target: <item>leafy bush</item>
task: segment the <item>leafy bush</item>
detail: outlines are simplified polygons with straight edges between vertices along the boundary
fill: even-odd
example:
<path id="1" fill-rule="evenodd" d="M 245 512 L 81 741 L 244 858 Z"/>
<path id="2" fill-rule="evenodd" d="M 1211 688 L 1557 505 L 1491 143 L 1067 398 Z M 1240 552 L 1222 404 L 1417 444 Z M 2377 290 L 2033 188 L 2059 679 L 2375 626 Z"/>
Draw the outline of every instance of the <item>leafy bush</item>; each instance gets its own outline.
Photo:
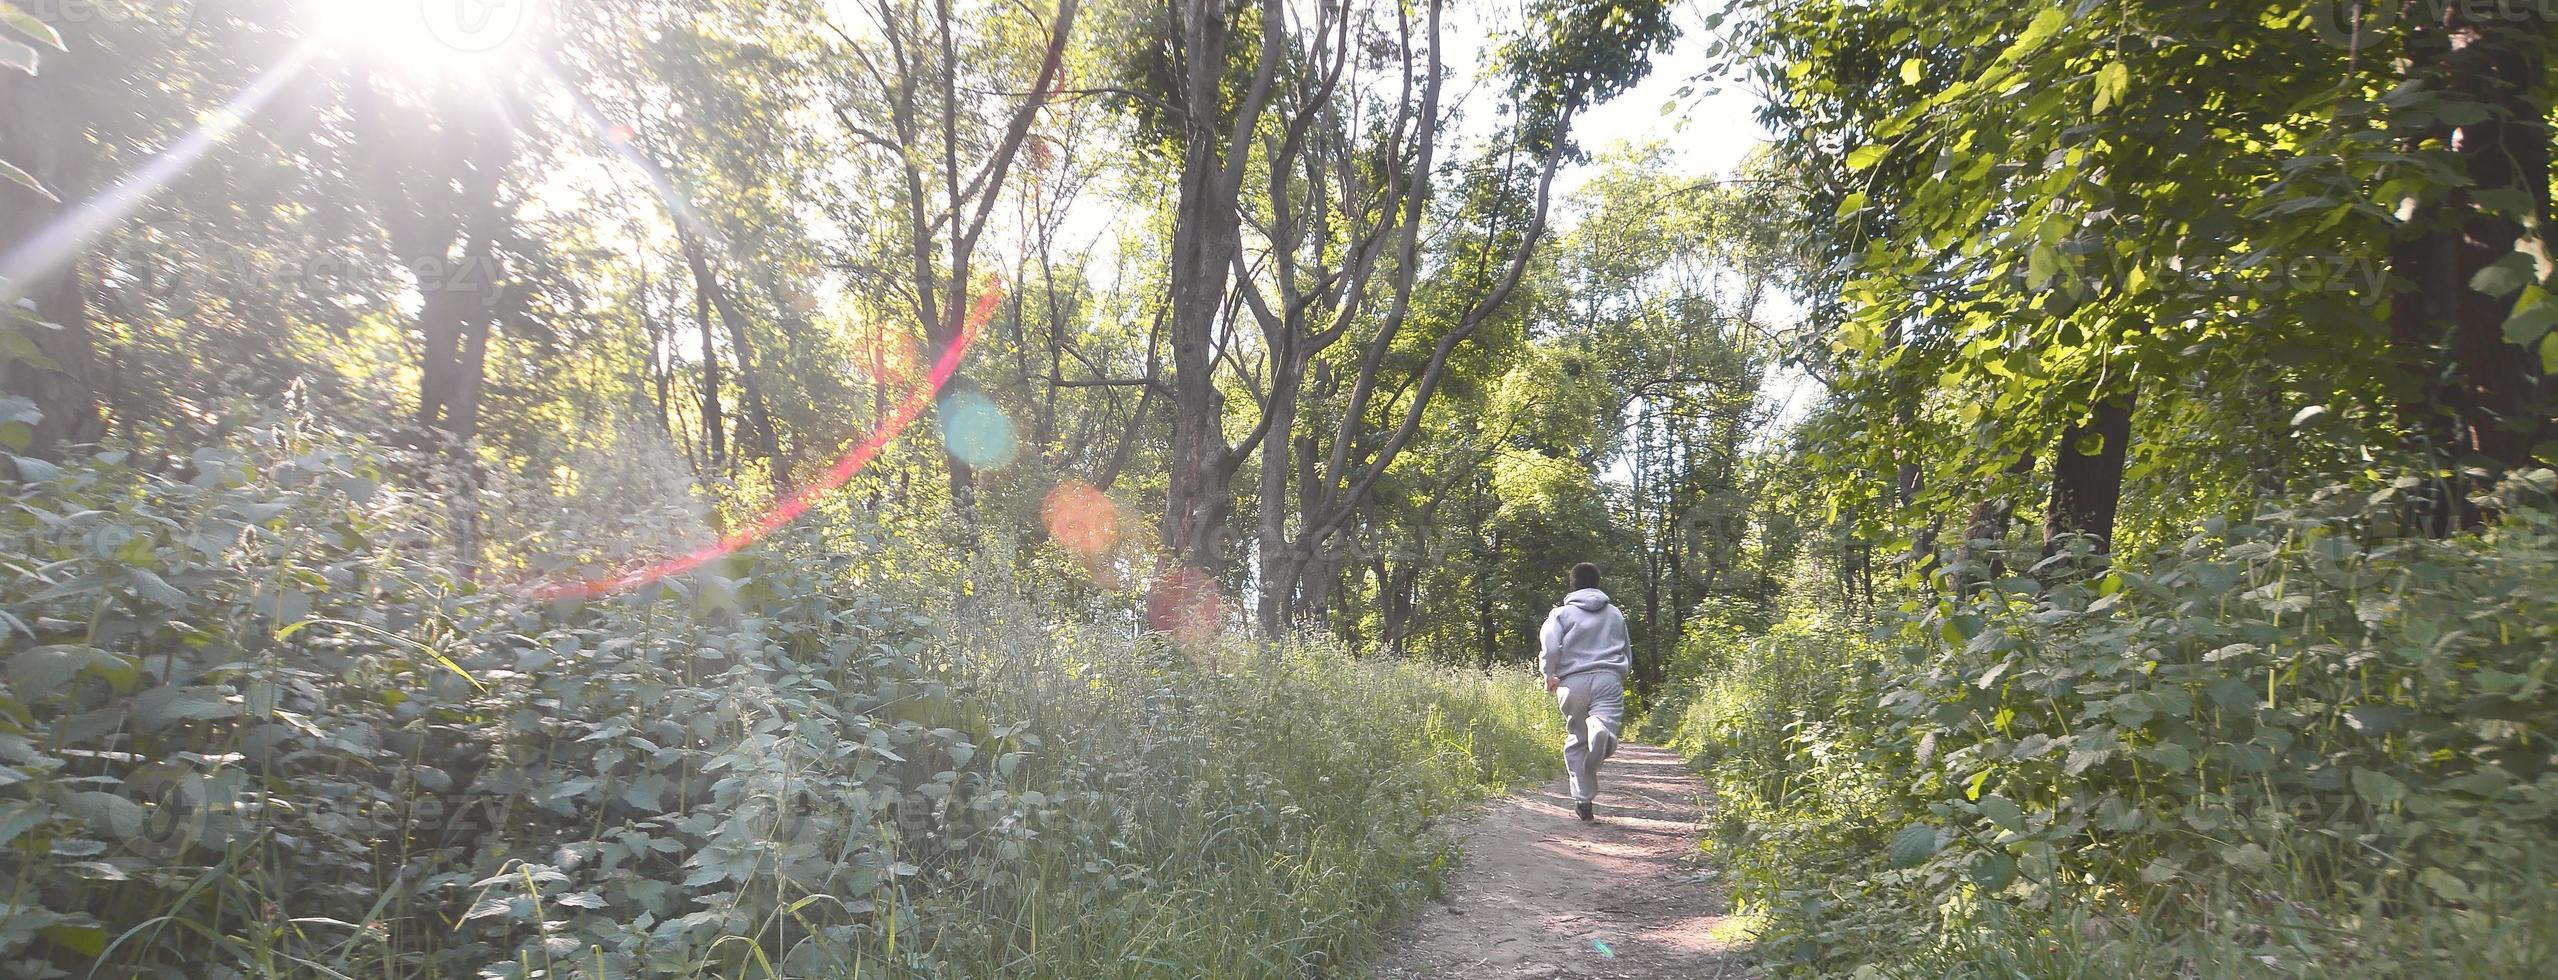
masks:
<path id="1" fill-rule="evenodd" d="M 434 498 L 400 487 L 416 462 L 325 433 L 264 429 L 247 445 L 146 462 L 111 454 L 63 469 L 23 459 L 0 526 L 0 650 L 8 665 L 0 699 L 0 962 L 10 976 L 298 977 L 836 975 L 869 970 L 904 976 L 1289 975 L 1359 955 L 1378 919 L 1428 888 L 1450 851 L 1430 827 L 1449 808 L 1546 765 L 1548 713 L 1529 682 L 1354 659 L 1323 648 L 1177 650 L 1154 638 L 1037 621 L 1026 606 L 893 595 L 858 586 L 861 555 L 825 553 L 803 538 L 771 541 L 712 570 L 611 599 L 548 602 L 455 578 L 436 543 L 451 539 Z"/>
<path id="2" fill-rule="evenodd" d="M 1781 628 L 1714 665 L 1678 726 L 1679 745 L 1710 763 L 1722 810 L 1721 842 L 1763 927 L 1762 942 L 1774 961 L 1804 970 L 2019 975 L 2537 975 L 2558 944 L 2558 753 L 2551 644 L 2558 634 L 2558 519 L 2542 506 L 2510 506 L 2503 526 L 2479 539 L 2441 542 L 2388 535 L 2392 504 L 2334 496 L 2248 523 L 2210 523 L 2172 552 L 2077 583 L 2010 577 L 1968 600 L 1910 609 L 1863 634 L 1814 623 Z"/>

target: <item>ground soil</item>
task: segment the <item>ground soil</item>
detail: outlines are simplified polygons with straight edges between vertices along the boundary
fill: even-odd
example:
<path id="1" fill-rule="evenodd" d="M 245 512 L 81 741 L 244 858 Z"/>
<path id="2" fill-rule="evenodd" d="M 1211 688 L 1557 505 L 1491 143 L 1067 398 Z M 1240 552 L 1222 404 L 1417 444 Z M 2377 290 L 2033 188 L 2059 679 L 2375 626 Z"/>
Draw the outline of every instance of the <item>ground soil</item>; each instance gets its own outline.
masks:
<path id="1" fill-rule="evenodd" d="M 1481 980 L 1636 978 L 1740 978 L 1756 976 L 1713 870 L 1700 864 L 1697 829 L 1704 787 L 1675 754 L 1659 747 L 1626 745 L 1605 765 L 1595 824 L 1576 821 L 1563 780 L 1489 803 L 1460 833 L 1468 841 L 1463 863 L 1448 878 L 1441 894 L 1388 936 L 1374 975 L 1382 980 L 1453 977 Z"/>

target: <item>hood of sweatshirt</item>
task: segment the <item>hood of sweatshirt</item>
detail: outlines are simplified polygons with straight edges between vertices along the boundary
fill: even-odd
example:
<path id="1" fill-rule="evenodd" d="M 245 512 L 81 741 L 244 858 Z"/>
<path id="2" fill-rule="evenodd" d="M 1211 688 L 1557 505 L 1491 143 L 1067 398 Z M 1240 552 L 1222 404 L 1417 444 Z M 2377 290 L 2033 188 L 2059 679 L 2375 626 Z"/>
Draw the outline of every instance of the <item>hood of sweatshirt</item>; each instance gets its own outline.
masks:
<path id="1" fill-rule="evenodd" d="M 1608 595 L 1597 588 L 1575 590 L 1565 597 L 1565 602 L 1591 612 L 1596 612 L 1606 607 L 1610 602 Z"/>

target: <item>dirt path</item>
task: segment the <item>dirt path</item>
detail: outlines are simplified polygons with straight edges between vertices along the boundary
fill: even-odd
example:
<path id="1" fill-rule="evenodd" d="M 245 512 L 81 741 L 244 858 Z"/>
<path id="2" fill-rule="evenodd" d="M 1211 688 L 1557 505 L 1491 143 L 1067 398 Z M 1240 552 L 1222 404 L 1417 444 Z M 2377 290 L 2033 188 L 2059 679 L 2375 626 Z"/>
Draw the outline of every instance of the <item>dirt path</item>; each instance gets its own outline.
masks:
<path id="1" fill-rule="evenodd" d="M 1375 974 L 1382 980 L 1447 976 L 1478 980 L 1637 978 L 1741 978 L 1753 976 L 1744 945 L 1724 928 L 1728 902 L 1709 871 L 1697 867 L 1697 804 L 1704 787 L 1674 753 L 1654 746 L 1625 745 L 1604 769 L 1596 823 L 1577 822 L 1563 780 L 1488 804 L 1483 814 L 1459 832 L 1469 840 L 1465 862 L 1449 877 L 1441 899 L 1427 905 L 1387 940 Z"/>

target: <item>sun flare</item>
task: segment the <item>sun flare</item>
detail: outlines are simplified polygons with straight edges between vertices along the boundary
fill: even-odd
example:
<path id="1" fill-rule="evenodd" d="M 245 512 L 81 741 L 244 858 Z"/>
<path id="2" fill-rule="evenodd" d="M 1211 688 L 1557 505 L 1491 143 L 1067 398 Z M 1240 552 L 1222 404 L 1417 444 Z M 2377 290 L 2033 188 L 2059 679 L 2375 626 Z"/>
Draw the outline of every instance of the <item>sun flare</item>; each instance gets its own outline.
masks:
<path id="1" fill-rule="evenodd" d="M 404 70 L 456 74 L 474 71 L 511 55 L 527 32 L 535 12 L 533 0 L 324 0 L 317 31 L 326 44 L 343 52 L 380 59 Z"/>

